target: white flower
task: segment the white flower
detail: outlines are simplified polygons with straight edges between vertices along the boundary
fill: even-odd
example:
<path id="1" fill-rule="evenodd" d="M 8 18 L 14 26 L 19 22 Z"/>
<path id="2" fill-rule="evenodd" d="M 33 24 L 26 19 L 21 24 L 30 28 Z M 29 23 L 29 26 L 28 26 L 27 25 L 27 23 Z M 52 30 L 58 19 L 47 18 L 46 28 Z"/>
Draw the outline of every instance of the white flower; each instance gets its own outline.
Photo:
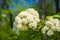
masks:
<path id="1" fill-rule="evenodd" d="M 53 18 L 53 16 L 48 19 L 50 20 L 45 21 L 45 25 L 42 29 L 42 33 L 45 33 L 43 34 L 47 33 L 48 37 L 49 36 L 53 35 L 55 31 L 60 32 L 60 20 L 56 18 Z M 46 31 L 47 27 L 48 29 L 46 33 Z M 45 28 L 45 26 L 46 26 L 46 27 Z"/>
<path id="2" fill-rule="evenodd" d="M 52 25 L 51 30 L 56 31 L 57 31 L 57 27 L 55 26 L 53 26 Z"/>
<path id="3" fill-rule="evenodd" d="M 21 29 L 22 25 L 21 24 L 17 24 L 16 27 L 19 29 Z"/>
<path id="4" fill-rule="evenodd" d="M 60 27 L 56 27 L 57 31 L 60 32 Z"/>
<path id="5" fill-rule="evenodd" d="M 23 11 L 17 15 L 21 18 L 23 18 L 28 17 L 26 16 L 30 14 L 29 13 L 25 11 Z"/>
<path id="6" fill-rule="evenodd" d="M 60 23 L 59 25 L 59 20 L 57 19 L 55 19 L 55 26 L 58 27 L 59 27 Z"/>
<path id="7" fill-rule="evenodd" d="M 25 25 L 21 25 L 23 26 L 20 28 L 20 31 L 27 31 L 28 29 L 29 28 Z"/>
<path id="8" fill-rule="evenodd" d="M 52 30 L 49 30 L 47 33 L 48 36 L 50 36 L 54 34 Z"/>
<path id="9" fill-rule="evenodd" d="M 37 23 L 35 22 L 33 22 L 29 24 L 29 28 L 32 28 L 33 30 L 37 28 Z"/>
<path id="10" fill-rule="evenodd" d="M 57 19 L 52 18 L 54 17 L 50 17 L 49 20 L 51 22 L 55 25 L 55 24 L 58 25 L 59 24 L 59 20 Z"/>
<path id="11" fill-rule="evenodd" d="M 50 29 L 46 26 L 44 26 L 43 28 L 44 30 L 48 30 Z"/>
<path id="12" fill-rule="evenodd" d="M 53 23 L 54 25 L 55 22 L 55 20 L 52 15 L 49 19 L 49 21 Z"/>
<path id="13" fill-rule="evenodd" d="M 46 32 L 46 30 L 42 29 L 42 33 L 45 34 Z"/>
<path id="14" fill-rule="evenodd" d="M 15 16 L 15 22 L 18 23 L 22 23 L 21 19 L 17 16 L 16 18 Z"/>
<path id="15" fill-rule="evenodd" d="M 45 34 L 47 30 L 48 30 L 50 29 L 46 26 L 45 25 L 42 29 L 42 33 Z"/>
<path id="16" fill-rule="evenodd" d="M 34 21 L 33 16 L 34 15 L 28 15 L 26 19 L 30 22 L 33 22 Z"/>
<path id="17" fill-rule="evenodd" d="M 25 30 L 28 28 L 32 28 L 33 30 L 37 28 L 37 25 L 39 21 L 40 23 L 39 15 L 37 11 L 35 9 L 31 8 L 32 9 L 28 9 L 25 11 L 20 12 L 15 18 L 15 21 L 16 25 L 14 25 L 18 28 L 16 29 Z M 26 26 L 29 26 L 27 27 L 23 27 Z M 23 26 L 23 25 L 24 25 L 24 26 Z"/>
<path id="18" fill-rule="evenodd" d="M 58 32 L 60 32 L 60 26 L 58 29 Z"/>
<path id="19" fill-rule="evenodd" d="M 21 19 L 23 24 L 28 24 L 28 20 L 26 18 L 22 18 L 24 19 Z"/>
<path id="20" fill-rule="evenodd" d="M 37 18 L 35 19 L 34 20 L 34 21 L 39 22 L 41 21 L 39 20 L 41 19 Z"/>
<path id="21" fill-rule="evenodd" d="M 38 13 L 35 9 L 32 8 L 25 10 L 35 16 L 39 17 Z"/>
<path id="22" fill-rule="evenodd" d="M 45 24 L 46 26 L 51 27 L 55 25 L 51 22 L 49 21 L 46 21 Z"/>

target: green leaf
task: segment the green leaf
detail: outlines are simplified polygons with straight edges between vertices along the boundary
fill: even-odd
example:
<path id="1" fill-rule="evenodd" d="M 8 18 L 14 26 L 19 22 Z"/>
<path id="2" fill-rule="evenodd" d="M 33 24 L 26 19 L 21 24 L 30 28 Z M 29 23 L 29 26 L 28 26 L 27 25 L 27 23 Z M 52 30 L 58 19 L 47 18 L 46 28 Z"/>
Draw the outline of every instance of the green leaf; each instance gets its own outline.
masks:
<path id="1" fill-rule="evenodd" d="M 55 15 L 52 17 L 60 19 L 60 15 Z"/>

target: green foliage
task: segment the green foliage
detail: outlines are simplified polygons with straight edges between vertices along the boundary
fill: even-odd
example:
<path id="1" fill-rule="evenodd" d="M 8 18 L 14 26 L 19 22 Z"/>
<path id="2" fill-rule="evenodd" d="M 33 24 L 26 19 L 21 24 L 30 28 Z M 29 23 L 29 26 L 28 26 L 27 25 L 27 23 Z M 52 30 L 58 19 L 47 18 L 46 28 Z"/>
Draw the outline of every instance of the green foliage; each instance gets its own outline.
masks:
<path id="1" fill-rule="evenodd" d="M 10 13 L 13 15 L 13 17 L 15 17 L 20 12 L 28 8 L 33 8 L 36 9 L 41 14 L 40 12 L 41 12 L 41 8 L 40 8 L 41 6 L 40 6 L 40 3 L 34 4 L 34 7 L 33 4 L 28 6 L 28 5 L 25 8 L 23 8 L 19 6 L 20 4 L 17 4 L 17 7 L 16 4 L 14 3 L 14 0 L 10 0 L 13 5 L 16 6 L 16 8 L 14 10 L 11 7 L 6 9 L 3 8 L 4 7 L 4 3 L 2 8 L 0 8 L 0 18 L 1 20 L 0 20 L 0 25 L 2 25 L 2 26 L 0 26 L 0 40 L 43 40 L 41 38 L 42 37 L 41 28 L 44 26 L 44 21 L 42 20 L 42 21 L 40 21 L 40 23 L 38 24 L 37 30 L 39 30 L 39 31 L 32 31 L 31 29 L 30 31 L 20 31 L 20 35 L 17 35 L 12 29 L 9 22 L 9 16 L 3 17 L 2 15 L 6 14 L 6 15 Z M 54 5 L 54 0 L 51 0 L 51 2 L 46 2 L 46 4 L 45 4 L 45 9 L 47 9 L 45 11 L 46 14 L 45 14 L 47 17 L 46 17 L 46 21 L 50 17 L 50 15 L 54 15 L 54 18 L 57 18 L 60 19 L 60 13 L 57 14 L 55 12 L 54 8 L 53 8 L 53 5 Z M 47 36 L 47 40 L 55 40 L 57 37 L 60 37 L 60 33 L 57 32 L 55 32 L 55 34 L 53 36 L 50 36 L 50 37 Z M 9 6 L 10 5 L 9 2 L 6 0 L 6 6 Z M 21 4 L 24 4 L 24 0 L 23 1 Z M 55 15 L 56 14 L 56 15 Z M 15 15 L 15 16 L 14 16 Z M 14 19 L 14 18 L 13 18 Z M 3 20 L 3 21 L 2 21 Z"/>
<path id="2" fill-rule="evenodd" d="M 60 19 L 60 13 L 59 13 L 55 15 L 54 14 L 54 18 L 56 18 Z"/>
<path id="3" fill-rule="evenodd" d="M 19 39 L 24 40 L 41 40 L 41 33 L 36 31 L 21 31 L 21 32 L 18 39 L 19 40 Z"/>
<path id="4" fill-rule="evenodd" d="M 41 30 L 41 29 L 44 25 L 44 21 L 42 19 L 38 25 L 37 30 Z"/>
<path id="5" fill-rule="evenodd" d="M 0 40 L 16 40 L 17 39 L 17 35 L 13 32 L 10 26 L 6 25 L 2 27 L 0 27 Z"/>
<path id="6" fill-rule="evenodd" d="M 46 15 L 45 13 L 46 16 L 50 15 L 48 16 L 56 14 L 55 10 L 54 9 L 54 4 L 55 0 L 51 0 L 50 2 L 46 2 L 45 6 L 46 8 L 44 9 L 46 9 L 45 11 Z"/>
<path id="7" fill-rule="evenodd" d="M 20 31 L 20 35 L 18 35 L 14 32 L 13 32 L 12 28 L 8 25 L 1 27 L 0 30 L 0 40 L 41 40 L 41 35 L 42 37 L 40 30 L 39 32 L 37 31 Z"/>
<path id="8" fill-rule="evenodd" d="M 46 20 L 50 20 L 48 19 L 52 16 L 48 16 L 47 15 Z"/>
<path id="9" fill-rule="evenodd" d="M 60 37 L 60 32 L 54 32 L 54 35 L 50 36 L 47 36 L 47 40 L 55 40 Z"/>

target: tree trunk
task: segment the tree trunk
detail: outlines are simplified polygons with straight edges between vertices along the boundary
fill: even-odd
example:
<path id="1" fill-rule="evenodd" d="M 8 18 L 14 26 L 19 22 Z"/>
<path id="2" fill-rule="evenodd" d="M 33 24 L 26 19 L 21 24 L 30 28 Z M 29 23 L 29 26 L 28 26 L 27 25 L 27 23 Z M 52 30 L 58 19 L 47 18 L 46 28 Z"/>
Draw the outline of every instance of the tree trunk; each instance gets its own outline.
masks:
<path id="1" fill-rule="evenodd" d="M 8 5 L 7 0 L 3 0 L 2 7 L 0 8 L 7 10 L 9 10 L 9 3 Z M 9 12 L 9 17 L 10 21 L 9 19 L 11 27 L 13 27 L 12 16 L 13 18 L 11 11 L 10 13 L 11 9 Z M 4 4 L 6 7 L 7 8 L 4 8 Z"/>
<path id="2" fill-rule="evenodd" d="M 41 12 L 41 16 L 44 21 L 45 17 L 45 0 L 41 0 L 41 8 L 42 8 Z"/>
<path id="3" fill-rule="evenodd" d="M 55 0 L 56 6 L 56 13 L 60 12 L 59 11 L 59 0 Z"/>
<path id="4" fill-rule="evenodd" d="M 9 14 L 10 22 L 11 27 L 13 28 L 13 16 L 10 12 Z"/>
<path id="5" fill-rule="evenodd" d="M 41 10 L 42 8 L 41 13 L 41 17 L 44 21 L 45 17 L 45 1 L 47 0 L 41 0 Z M 46 40 L 46 35 L 44 34 L 43 33 L 42 40 Z"/>

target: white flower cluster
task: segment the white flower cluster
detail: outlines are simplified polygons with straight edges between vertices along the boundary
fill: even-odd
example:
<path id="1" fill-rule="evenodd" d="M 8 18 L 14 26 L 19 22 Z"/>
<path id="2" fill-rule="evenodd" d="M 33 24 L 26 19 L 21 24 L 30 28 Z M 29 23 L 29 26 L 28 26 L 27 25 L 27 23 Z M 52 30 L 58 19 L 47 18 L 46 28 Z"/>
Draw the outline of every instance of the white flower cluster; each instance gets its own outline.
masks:
<path id="1" fill-rule="evenodd" d="M 37 28 L 38 22 L 40 22 L 39 15 L 37 11 L 35 9 L 31 8 L 29 9 L 28 9 L 19 13 L 15 18 L 15 20 L 14 24 L 15 22 L 14 26 L 15 24 L 17 29 L 18 28 L 20 30 L 28 30 L 28 28 L 32 28 L 33 30 Z"/>
<path id="2" fill-rule="evenodd" d="M 53 16 L 48 19 L 50 20 L 45 21 L 45 25 L 42 29 L 42 33 L 45 34 L 46 32 L 48 36 L 49 36 L 53 35 L 55 31 L 60 32 L 60 20 L 58 19 L 53 18 Z"/>

